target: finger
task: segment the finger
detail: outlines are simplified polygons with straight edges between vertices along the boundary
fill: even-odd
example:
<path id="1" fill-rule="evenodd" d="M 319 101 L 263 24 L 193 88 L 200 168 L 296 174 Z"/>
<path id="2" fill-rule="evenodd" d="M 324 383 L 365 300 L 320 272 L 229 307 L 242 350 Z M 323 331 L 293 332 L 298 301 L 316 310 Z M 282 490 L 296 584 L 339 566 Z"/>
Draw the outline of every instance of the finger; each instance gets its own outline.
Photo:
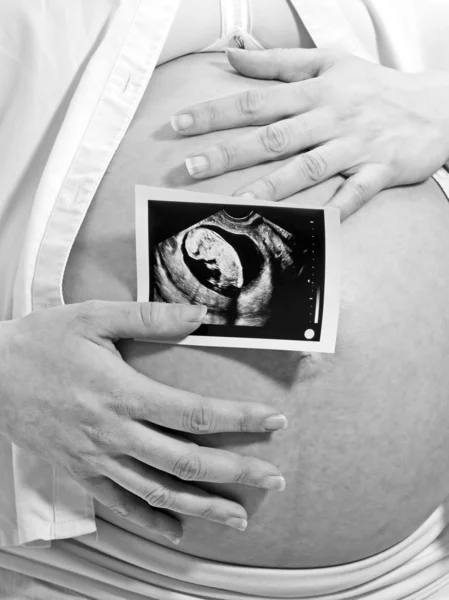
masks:
<path id="1" fill-rule="evenodd" d="M 221 483 L 238 483 L 281 492 L 285 486 L 285 481 L 277 467 L 265 461 L 253 457 L 241 456 L 236 453 L 219 449 L 203 447 L 170 433 L 160 431 L 150 425 L 134 422 L 128 422 L 123 429 L 123 439 L 115 441 L 115 446 L 120 453 L 133 457 L 158 470 L 172 475 L 184 481 L 199 481 Z"/>
<path id="2" fill-rule="evenodd" d="M 85 478 L 81 483 L 86 490 L 99 502 L 105 506 L 115 514 L 133 523 L 150 530 L 165 537 L 175 544 L 179 543 L 183 533 L 181 525 L 174 517 L 159 511 L 152 508 L 141 498 L 131 493 L 110 479 L 104 476 Z"/>
<path id="3" fill-rule="evenodd" d="M 356 158 L 354 149 L 349 144 L 338 141 L 332 141 L 293 158 L 289 162 L 278 169 L 236 191 L 233 195 L 238 196 L 252 197 L 267 200 L 278 200 L 289 197 L 299 191 L 318 184 L 350 167 Z"/>
<path id="4" fill-rule="evenodd" d="M 256 51 L 251 51 L 236 49 L 227 49 L 227 56 L 230 63 L 239 73 L 248 77 L 271 80 L 276 79 L 286 82 L 302 81 L 317 76 L 331 64 L 337 55 L 332 51 L 324 49 L 285 49 L 279 48 L 270 50 Z"/>
<path id="5" fill-rule="evenodd" d="M 136 460 L 126 457 L 119 457 L 104 464 L 105 473 L 112 479 L 156 509 L 173 511 L 182 514 L 203 518 L 224 524 L 242 531 L 246 529 L 248 516 L 243 506 L 237 503 L 209 493 L 191 484 L 182 482 L 166 474 L 151 468 Z"/>
<path id="6" fill-rule="evenodd" d="M 333 134 L 334 125 L 331 115 L 326 111 L 317 109 L 307 114 L 277 122 L 203 150 L 199 155 L 191 156 L 186 159 L 186 166 L 191 176 L 200 179 L 213 176 L 259 164 L 263 162 L 277 160 L 296 154 L 300 151 L 328 140 Z"/>
<path id="7" fill-rule="evenodd" d="M 268 88 L 254 88 L 241 93 L 206 102 L 184 109 L 179 113 L 171 118 L 171 123 L 174 130 L 183 134 L 194 135 L 203 134 L 207 132 L 232 128 L 255 125 L 264 125 L 311 110 L 317 104 L 320 86 L 318 79 L 304 82 L 291 84 L 281 84 L 277 86 Z"/>
<path id="8" fill-rule="evenodd" d="M 89 301 L 81 304 L 75 305 L 77 313 L 77 322 L 82 324 L 85 333 L 94 333 L 100 337 L 116 340 L 121 338 L 126 339 L 166 340 L 184 337 L 196 329 L 201 323 L 207 311 L 206 307 L 198 305 L 192 305 L 172 304 L 151 302 L 147 303 L 126 302 Z"/>
<path id="9" fill-rule="evenodd" d="M 232 401 L 201 396 L 187 391 L 179 390 L 155 381 L 149 381 L 147 377 L 134 371 L 129 367 L 128 377 L 120 372 L 121 383 L 107 401 L 108 408 L 118 415 L 138 420 L 144 420 L 174 430 L 196 434 L 211 434 L 221 432 L 270 432 L 286 428 L 288 424 L 287 418 L 274 408 L 260 403 Z"/>
<path id="10" fill-rule="evenodd" d="M 378 193 L 389 185 L 390 179 L 389 173 L 387 168 L 381 165 L 370 164 L 363 167 L 358 172 L 346 180 L 326 206 L 332 206 L 340 209 L 340 219 L 343 221 L 357 211 L 369 201 Z"/>

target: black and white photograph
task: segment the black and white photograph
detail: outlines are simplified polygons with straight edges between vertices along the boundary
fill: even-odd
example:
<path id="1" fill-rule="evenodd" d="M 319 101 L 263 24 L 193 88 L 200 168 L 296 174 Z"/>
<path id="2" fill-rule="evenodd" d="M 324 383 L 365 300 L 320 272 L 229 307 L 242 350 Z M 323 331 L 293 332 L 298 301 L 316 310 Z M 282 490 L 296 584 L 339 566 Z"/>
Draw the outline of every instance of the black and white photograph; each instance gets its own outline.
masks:
<path id="1" fill-rule="evenodd" d="M 311 349 L 322 352 L 334 352 L 338 319 L 340 272 L 339 217 L 336 209 L 307 208 L 285 203 L 246 201 L 229 197 L 141 186 L 136 186 L 136 233 L 138 276 L 138 301 L 199 304 L 207 306 L 208 312 L 200 328 L 181 342 L 194 345 L 304 350 Z"/>
<path id="2" fill-rule="evenodd" d="M 0 600 L 449 600 L 449 0 L 0 0 Z"/>

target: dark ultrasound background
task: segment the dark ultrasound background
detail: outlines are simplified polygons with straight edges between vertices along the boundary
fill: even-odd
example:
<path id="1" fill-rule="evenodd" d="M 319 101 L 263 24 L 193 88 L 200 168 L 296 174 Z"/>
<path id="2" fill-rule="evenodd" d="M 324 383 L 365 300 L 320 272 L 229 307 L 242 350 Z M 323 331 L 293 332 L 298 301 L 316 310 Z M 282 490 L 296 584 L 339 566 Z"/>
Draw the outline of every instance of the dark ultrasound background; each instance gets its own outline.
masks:
<path id="1" fill-rule="evenodd" d="M 323 210 L 265 206 L 235 205 L 148 200 L 148 208 L 150 301 L 204 303 L 209 309 L 206 319 L 214 322 L 203 325 L 191 335 L 320 341 L 325 285 L 325 237 L 324 214 Z M 316 313 L 318 287 L 320 291 L 319 309 Z M 304 334 L 314 332 L 313 339 Z"/>

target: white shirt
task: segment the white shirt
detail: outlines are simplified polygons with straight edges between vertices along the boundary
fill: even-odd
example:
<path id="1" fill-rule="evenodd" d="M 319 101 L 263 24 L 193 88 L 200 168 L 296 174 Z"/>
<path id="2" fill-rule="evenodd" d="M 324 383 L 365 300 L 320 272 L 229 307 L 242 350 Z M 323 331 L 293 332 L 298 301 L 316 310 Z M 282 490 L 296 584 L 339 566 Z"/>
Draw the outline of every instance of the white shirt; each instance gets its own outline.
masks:
<path id="1" fill-rule="evenodd" d="M 0 236 L 0 318 L 22 317 L 32 310 L 62 304 L 61 286 L 64 269 L 71 247 L 101 179 L 135 112 L 154 69 L 180 2 L 176 0 L 3 0 L 0 4 Z M 449 40 L 444 28 L 449 21 L 449 3 L 440 0 L 395 0 L 291 0 L 316 45 L 342 49 L 402 70 L 417 71 L 426 68 L 449 68 Z M 0 435 L 0 545 L 49 545 L 50 540 L 87 534 L 97 531 L 92 499 L 83 488 L 57 468 L 16 446 Z"/>

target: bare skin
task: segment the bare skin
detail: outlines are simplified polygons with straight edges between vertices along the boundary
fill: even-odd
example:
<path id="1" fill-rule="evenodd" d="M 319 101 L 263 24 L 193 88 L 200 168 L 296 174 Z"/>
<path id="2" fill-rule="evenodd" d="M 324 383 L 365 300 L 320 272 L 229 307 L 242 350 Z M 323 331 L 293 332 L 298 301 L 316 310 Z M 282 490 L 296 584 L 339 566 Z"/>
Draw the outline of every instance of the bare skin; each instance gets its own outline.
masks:
<path id="1" fill-rule="evenodd" d="M 280 490 L 286 485 L 275 465 L 257 459 L 201 446 L 175 435 L 179 432 L 207 434 L 223 431 L 272 431 L 286 425 L 285 417 L 276 415 L 276 410 L 256 403 L 224 402 L 220 399 L 206 398 L 162 385 L 137 373 L 124 362 L 114 344 L 120 339 L 143 339 L 172 342 L 194 331 L 205 316 L 205 307 L 175 304 L 94 301 L 36 311 L 23 318 L 2 322 L 0 326 L 0 396 L 0 434 L 6 434 L 12 442 L 56 466 L 82 485 L 86 491 L 116 514 L 165 537 L 176 544 L 182 536 L 182 528 L 174 513 L 182 513 L 215 520 L 243 531 L 247 524 L 247 513 L 240 504 L 209 494 L 190 484 L 193 469 L 197 481 L 232 482 Z M 169 502 L 173 517 L 158 509 Z"/>
<path id="2" fill-rule="evenodd" d="M 343 224 L 344 259 L 343 290 L 337 352 L 333 355 L 306 355 L 282 352 L 188 348 L 126 342 L 119 349 L 131 366 L 160 382 L 209 396 L 266 402 L 289 417 L 289 428 L 279 436 L 218 434 L 200 438 L 199 443 L 255 456 L 277 465 L 287 480 L 286 491 L 277 494 L 230 484 L 198 485 L 242 503 L 249 515 L 249 526 L 244 533 L 191 517 L 181 517 L 185 533 L 178 550 L 226 562 L 286 568 L 304 568 L 345 563 L 376 554 L 410 535 L 448 495 L 449 487 L 447 472 L 449 407 L 447 399 L 449 336 L 447 257 L 449 253 L 449 211 L 446 199 L 433 180 L 420 185 L 386 191 Z M 194 182 L 185 169 L 184 158 L 207 145 L 247 132 L 249 128 L 211 133 L 201 137 L 179 138 L 169 125 L 169 118 L 186 106 L 268 84 L 241 77 L 231 70 L 224 56 L 196 55 L 175 60 L 157 69 L 134 120 L 107 172 L 74 246 L 65 274 L 64 293 L 67 304 L 93 298 L 127 300 L 135 299 L 134 183 L 228 194 L 273 170 L 273 165 L 265 164 Z M 342 182 L 334 178 L 292 198 L 299 203 L 323 205 L 329 200 Z M 96 514 L 138 534 L 165 543 L 141 528 L 116 517 L 97 503 Z"/>
<path id="3" fill-rule="evenodd" d="M 187 158 L 186 166 L 193 177 L 202 178 L 261 163 L 291 157 L 288 163 L 235 192 L 267 200 L 279 200 L 323 181 L 338 173 L 349 177 L 329 203 L 340 208 L 342 220 L 359 209 L 383 189 L 422 182 L 443 166 L 449 155 L 449 77 L 446 72 L 403 73 L 335 50 L 298 48 L 250 52 L 236 49 L 227 51 L 230 63 L 243 75 L 264 80 L 275 79 L 285 83 L 275 88 L 246 92 L 183 109 L 181 114 L 171 119 L 174 129 L 188 135 L 249 125 L 262 126 L 233 140 L 207 147 Z"/>

